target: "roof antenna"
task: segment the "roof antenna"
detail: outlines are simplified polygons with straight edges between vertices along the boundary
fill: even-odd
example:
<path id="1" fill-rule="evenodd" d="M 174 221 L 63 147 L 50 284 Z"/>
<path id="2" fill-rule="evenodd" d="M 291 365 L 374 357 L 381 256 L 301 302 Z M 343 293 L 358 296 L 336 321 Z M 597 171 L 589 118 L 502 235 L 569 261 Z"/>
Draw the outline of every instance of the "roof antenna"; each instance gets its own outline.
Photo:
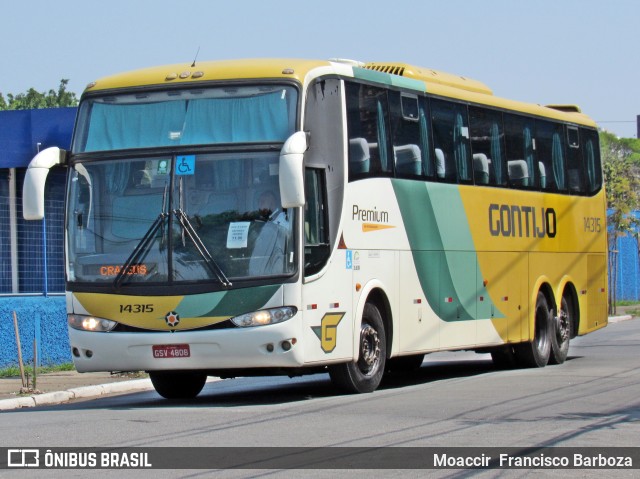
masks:
<path id="1" fill-rule="evenodd" d="M 200 49 L 200 45 L 198 48 L 192 64 L 191 66 L 192 68 L 196 66 L 196 62 Z"/>

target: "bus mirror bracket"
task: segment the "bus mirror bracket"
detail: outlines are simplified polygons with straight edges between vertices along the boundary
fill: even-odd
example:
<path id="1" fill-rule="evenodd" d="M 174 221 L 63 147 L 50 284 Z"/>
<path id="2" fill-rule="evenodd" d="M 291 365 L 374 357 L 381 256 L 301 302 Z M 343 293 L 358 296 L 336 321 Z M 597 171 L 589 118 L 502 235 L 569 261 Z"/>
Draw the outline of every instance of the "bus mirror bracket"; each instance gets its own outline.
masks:
<path id="1" fill-rule="evenodd" d="M 65 165 L 67 161 L 67 151 L 56 147 L 49 147 L 38 153 L 29 163 L 25 176 L 23 186 L 23 216 L 25 220 L 40 220 L 44 218 L 44 193 L 46 180 L 50 169 L 56 165 Z"/>
<path id="2" fill-rule="evenodd" d="M 298 131 L 289 137 L 285 142 L 282 148 L 279 159 L 279 181 L 281 200 L 283 208 L 291 208 L 300 207 L 305 204 L 304 181 L 304 165 L 303 167 L 304 154 L 308 147 L 307 133 L 303 131 Z"/>

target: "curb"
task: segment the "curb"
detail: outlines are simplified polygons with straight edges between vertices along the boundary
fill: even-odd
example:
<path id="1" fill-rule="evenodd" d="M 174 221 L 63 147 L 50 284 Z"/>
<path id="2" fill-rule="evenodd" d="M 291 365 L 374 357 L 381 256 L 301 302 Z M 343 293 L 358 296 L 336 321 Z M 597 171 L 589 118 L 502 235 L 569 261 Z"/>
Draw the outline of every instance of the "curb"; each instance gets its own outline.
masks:
<path id="1" fill-rule="evenodd" d="M 630 315 L 622 315 L 620 316 L 609 317 L 608 320 L 609 323 L 616 323 L 624 321 L 630 320 L 634 317 Z"/>
<path id="2" fill-rule="evenodd" d="M 65 403 L 80 398 L 90 398 L 115 393 L 119 393 L 148 390 L 154 390 L 150 379 L 138 379 L 97 385 L 74 388 L 64 391 L 52 392 L 29 396 L 0 400 L 0 411 L 48 405 L 53 405 Z"/>

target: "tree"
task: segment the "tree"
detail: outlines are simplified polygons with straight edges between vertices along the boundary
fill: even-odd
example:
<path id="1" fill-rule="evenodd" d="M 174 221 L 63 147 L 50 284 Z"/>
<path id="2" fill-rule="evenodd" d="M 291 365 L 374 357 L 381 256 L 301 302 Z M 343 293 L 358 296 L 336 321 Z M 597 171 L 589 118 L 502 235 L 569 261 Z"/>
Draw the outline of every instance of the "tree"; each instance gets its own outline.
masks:
<path id="1" fill-rule="evenodd" d="M 639 152 L 635 149 L 639 142 L 632 139 L 620 139 L 609 133 L 600 132 L 603 172 L 606 186 L 607 204 L 609 211 L 607 223 L 609 236 L 610 268 L 609 308 L 611 313 L 615 313 L 615 299 L 617 268 L 617 248 L 618 238 L 625 235 L 630 235 L 638 239 L 639 218 L 632 213 L 640 209 L 640 163 L 637 159 Z"/>
<path id="2" fill-rule="evenodd" d="M 7 94 L 7 100 L 0 92 L 0 110 L 18 110 L 48 108 L 67 107 L 77 106 L 78 100 L 75 93 L 67 91 L 68 79 L 62 79 L 57 90 L 50 89 L 47 93 L 37 91 L 31 87 L 26 93 L 22 93 L 15 95 L 11 94 Z"/>

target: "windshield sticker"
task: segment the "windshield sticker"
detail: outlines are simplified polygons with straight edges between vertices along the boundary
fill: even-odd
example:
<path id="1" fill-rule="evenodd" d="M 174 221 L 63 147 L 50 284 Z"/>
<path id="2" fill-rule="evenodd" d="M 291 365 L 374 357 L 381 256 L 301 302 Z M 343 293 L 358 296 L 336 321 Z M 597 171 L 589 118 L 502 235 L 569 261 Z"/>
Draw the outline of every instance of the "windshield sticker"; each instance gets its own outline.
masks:
<path id="1" fill-rule="evenodd" d="M 195 155 L 180 155 L 182 156 L 177 156 L 176 161 L 176 175 L 193 175 L 195 172 Z"/>
<path id="2" fill-rule="evenodd" d="M 168 173 L 169 164 L 169 160 L 160 160 L 158 161 L 157 170 L 157 175 L 167 175 Z"/>
<path id="3" fill-rule="evenodd" d="M 247 244 L 249 228 L 251 223 L 249 222 L 233 222 L 229 224 L 227 240 L 227 248 L 230 249 L 246 248 Z"/>

